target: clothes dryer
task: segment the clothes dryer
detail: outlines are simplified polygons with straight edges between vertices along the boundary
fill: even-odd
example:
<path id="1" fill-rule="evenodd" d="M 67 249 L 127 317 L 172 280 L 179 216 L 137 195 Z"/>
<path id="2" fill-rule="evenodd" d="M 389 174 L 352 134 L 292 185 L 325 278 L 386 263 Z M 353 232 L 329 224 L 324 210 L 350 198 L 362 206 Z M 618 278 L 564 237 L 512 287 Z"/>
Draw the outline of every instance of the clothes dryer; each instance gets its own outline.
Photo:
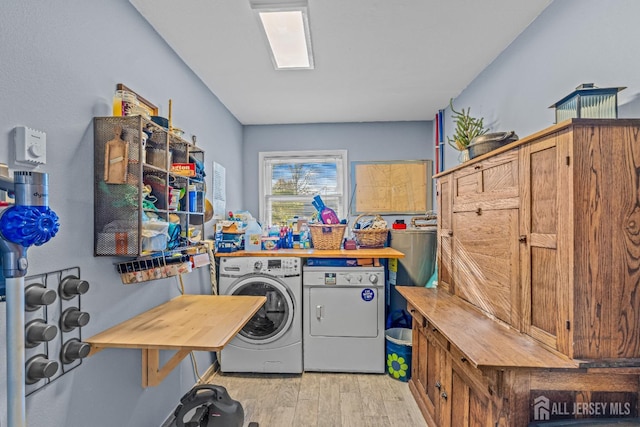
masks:
<path id="1" fill-rule="evenodd" d="M 267 301 L 231 342 L 224 347 L 221 353 L 221 372 L 232 372 L 302 373 L 303 368 L 302 345 L 302 303 L 301 296 L 302 290 L 301 259 L 292 257 L 222 257 L 220 261 L 218 289 L 221 295 L 252 295 L 265 296 Z"/>
<path id="2" fill-rule="evenodd" d="M 304 342 L 303 363 L 305 371 L 318 371 L 364 373 L 385 373 L 385 280 L 384 267 L 319 267 L 306 265 L 303 269 L 303 338 Z"/>

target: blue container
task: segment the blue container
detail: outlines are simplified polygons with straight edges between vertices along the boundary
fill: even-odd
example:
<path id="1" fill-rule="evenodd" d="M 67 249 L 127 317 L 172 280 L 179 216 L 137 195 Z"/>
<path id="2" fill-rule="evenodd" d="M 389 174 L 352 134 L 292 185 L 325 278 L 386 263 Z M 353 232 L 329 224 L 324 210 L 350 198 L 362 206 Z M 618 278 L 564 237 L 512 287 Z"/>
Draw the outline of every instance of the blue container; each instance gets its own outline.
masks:
<path id="1" fill-rule="evenodd" d="M 390 376 L 402 382 L 407 382 L 411 377 L 412 340 L 412 330 L 405 328 L 392 328 L 385 331 L 387 369 L 387 372 Z"/>

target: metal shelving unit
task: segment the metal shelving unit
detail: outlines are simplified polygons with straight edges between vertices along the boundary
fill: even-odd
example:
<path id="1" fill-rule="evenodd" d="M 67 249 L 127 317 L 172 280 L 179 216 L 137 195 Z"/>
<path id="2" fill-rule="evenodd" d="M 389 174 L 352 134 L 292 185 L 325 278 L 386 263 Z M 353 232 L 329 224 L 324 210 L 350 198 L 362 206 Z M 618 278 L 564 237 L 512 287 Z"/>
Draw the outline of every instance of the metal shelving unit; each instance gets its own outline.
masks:
<path id="1" fill-rule="evenodd" d="M 204 151 L 196 146 L 141 116 L 121 117 L 94 117 L 94 256 L 119 256 L 136 257 L 173 249 L 173 245 L 182 247 L 197 244 L 204 236 L 204 214 L 205 184 L 203 176 Z M 174 163 L 189 163 L 197 165 L 195 177 L 185 176 L 171 168 Z M 196 198 L 189 198 L 189 189 L 195 192 Z M 170 236 L 164 239 L 165 231 Z"/>

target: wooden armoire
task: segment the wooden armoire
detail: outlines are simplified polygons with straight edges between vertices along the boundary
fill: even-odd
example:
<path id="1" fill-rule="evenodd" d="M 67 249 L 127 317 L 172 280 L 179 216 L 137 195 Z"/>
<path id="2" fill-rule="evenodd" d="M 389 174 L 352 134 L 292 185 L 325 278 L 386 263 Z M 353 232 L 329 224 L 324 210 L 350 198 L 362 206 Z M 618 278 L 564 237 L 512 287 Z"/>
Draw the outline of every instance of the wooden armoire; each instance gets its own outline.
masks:
<path id="1" fill-rule="evenodd" d="M 413 316 L 413 345 L 411 389 L 427 421 L 437 426 L 526 426 L 560 419 L 637 417 L 640 385 L 640 119 L 573 119 L 558 124 L 436 175 L 438 208 L 438 288 L 399 287 Z"/>

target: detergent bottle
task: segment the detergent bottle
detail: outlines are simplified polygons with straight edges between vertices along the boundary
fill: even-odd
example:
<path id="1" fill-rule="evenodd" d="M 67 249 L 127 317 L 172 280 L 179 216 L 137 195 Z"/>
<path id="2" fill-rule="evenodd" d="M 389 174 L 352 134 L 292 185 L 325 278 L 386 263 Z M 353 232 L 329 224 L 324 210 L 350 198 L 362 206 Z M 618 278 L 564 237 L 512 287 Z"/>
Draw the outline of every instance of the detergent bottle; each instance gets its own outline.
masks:
<path id="1" fill-rule="evenodd" d="M 314 207 L 315 207 L 319 214 L 320 218 L 324 224 L 339 224 L 340 220 L 338 216 L 334 210 L 326 206 L 319 195 L 316 195 L 312 203 Z"/>
<path id="2" fill-rule="evenodd" d="M 260 251 L 262 248 L 261 239 L 262 241 L 262 229 L 255 219 L 251 218 L 245 230 L 244 238 L 245 242 L 245 251 Z"/>

